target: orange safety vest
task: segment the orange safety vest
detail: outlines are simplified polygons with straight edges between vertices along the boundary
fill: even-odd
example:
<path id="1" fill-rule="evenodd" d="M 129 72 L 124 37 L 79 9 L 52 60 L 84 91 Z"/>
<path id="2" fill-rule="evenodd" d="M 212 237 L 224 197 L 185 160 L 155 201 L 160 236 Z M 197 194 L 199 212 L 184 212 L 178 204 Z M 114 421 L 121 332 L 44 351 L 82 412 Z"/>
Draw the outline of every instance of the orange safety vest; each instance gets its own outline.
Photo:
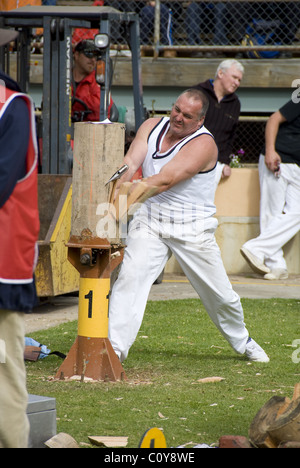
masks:
<path id="1" fill-rule="evenodd" d="M 28 107 L 30 119 L 30 137 L 27 151 L 26 168 L 26 174 L 24 178 L 18 181 L 10 197 L 0 209 L 0 282 L 11 284 L 24 284 L 33 282 L 33 274 L 37 259 L 37 244 L 40 226 L 38 208 L 37 169 L 37 150 L 34 115 L 32 101 L 27 95 L 21 93 L 17 93 L 1 86 L 0 88 L 1 96 L 6 96 L 6 101 L 0 103 L 0 119 L 2 118 L 8 106 L 16 97 L 24 99 Z"/>
<path id="2" fill-rule="evenodd" d="M 0 0 L 0 10 L 4 11 L 8 11 L 16 9 L 21 7 L 28 6 L 41 6 L 41 1 L 43 0 Z"/>

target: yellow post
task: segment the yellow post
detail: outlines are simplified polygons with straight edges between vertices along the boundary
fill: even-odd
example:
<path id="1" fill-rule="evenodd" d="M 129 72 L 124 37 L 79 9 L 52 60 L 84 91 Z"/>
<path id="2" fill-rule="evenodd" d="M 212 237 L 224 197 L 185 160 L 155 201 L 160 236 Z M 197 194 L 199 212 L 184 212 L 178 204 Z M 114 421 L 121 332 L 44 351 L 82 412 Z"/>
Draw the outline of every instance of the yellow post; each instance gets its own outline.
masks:
<path id="1" fill-rule="evenodd" d="M 108 338 L 108 303 L 110 288 L 110 278 L 80 278 L 79 295 L 78 331 L 78 335 L 82 336 L 96 338 Z"/>

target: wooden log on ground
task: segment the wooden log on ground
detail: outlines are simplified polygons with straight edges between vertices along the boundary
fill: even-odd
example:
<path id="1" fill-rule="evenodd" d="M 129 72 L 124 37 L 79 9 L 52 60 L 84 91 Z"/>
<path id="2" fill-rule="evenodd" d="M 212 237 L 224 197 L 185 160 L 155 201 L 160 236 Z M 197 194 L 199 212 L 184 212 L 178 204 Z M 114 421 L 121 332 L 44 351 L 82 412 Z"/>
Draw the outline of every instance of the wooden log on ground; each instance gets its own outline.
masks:
<path id="1" fill-rule="evenodd" d="M 276 419 L 270 426 L 268 430 L 268 435 L 277 446 L 282 442 L 294 441 L 295 442 L 300 442 L 300 396 L 298 396 L 300 392 L 300 384 L 296 384 L 294 394 L 292 400 L 289 405 L 285 409 L 285 411 L 280 412 Z"/>
<path id="2" fill-rule="evenodd" d="M 258 412 L 251 423 L 249 430 L 249 440 L 255 447 L 262 448 L 276 448 L 283 442 L 289 441 L 298 442 L 300 441 L 300 383 L 295 385 L 292 401 L 286 397 L 273 396 Z"/>
<path id="3" fill-rule="evenodd" d="M 276 446 L 272 440 L 269 436 L 267 431 L 271 425 L 275 420 L 278 412 L 280 408 L 285 402 L 285 397 L 273 396 L 258 412 L 254 418 L 250 426 L 249 431 L 249 440 L 255 447 L 260 448 L 276 448 Z"/>

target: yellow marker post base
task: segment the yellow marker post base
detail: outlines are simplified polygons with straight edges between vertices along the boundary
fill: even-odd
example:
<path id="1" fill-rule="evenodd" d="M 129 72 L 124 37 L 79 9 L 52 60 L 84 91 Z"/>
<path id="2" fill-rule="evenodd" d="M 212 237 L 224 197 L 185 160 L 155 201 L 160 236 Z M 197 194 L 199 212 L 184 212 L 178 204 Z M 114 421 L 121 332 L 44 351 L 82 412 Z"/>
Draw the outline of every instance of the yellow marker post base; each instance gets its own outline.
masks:
<path id="1" fill-rule="evenodd" d="M 89 277 L 85 274 L 80 276 L 79 293 L 78 322 L 78 335 L 66 358 L 60 367 L 55 377 L 61 380 L 75 376 L 79 376 L 82 380 L 86 377 L 95 380 L 106 380 L 110 381 L 125 380 L 126 376 L 123 368 L 108 339 L 108 306 L 110 290 L 110 277 L 107 277 L 107 267 L 108 263 L 106 262 L 105 274 L 100 273 L 100 277 Z M 98 273 L 102 271 L 97 264 L 92 270 L 96 268 Z M 79 270 L 83 268 L 75 262 Z"/>
<path id="2" fill-rule="evenodd" d="M 66 358 L 56 374 L 55 378 L 61 380 L 68 379 L 75 376 L 79 376 L 83 381 L 85 377 L 98 381 L 115 381 L 126 380 L 127 378 L 123 368 L 111 345 L 110 341 L 106 338 L 91 338 L 83 337 L 78 335 Z"/>

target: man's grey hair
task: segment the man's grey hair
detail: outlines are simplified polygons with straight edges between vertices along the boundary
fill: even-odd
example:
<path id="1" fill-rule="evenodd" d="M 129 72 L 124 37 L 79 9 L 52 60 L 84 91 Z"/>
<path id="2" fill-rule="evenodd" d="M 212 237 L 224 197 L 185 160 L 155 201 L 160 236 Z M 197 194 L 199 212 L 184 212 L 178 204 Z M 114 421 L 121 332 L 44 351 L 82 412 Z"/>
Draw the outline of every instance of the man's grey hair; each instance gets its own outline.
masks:
<path id="1" fill-rule="evenodd" d="M 223 60 L 219 65 L 216 71 L 215 77 L 219 76 L 218 75 L 218 72 L 221 70 L 225 72 L 229 70 L 233 65 L 242 73 L 244 73 L 244 67 L 240 62 L 235 59 L 225 59 L 227 60 Z"/>
<path id="2" fill-rule="evenodd" d="M 209 101 L 205 93 L 198 89 L 194 88 L 188 88 L 180 95 L 187 94 L 193 99 L 201 101 L 202 105 L 202 108 L 199 114 L 199 120 L 206 115 L 209 105 Z"/>

